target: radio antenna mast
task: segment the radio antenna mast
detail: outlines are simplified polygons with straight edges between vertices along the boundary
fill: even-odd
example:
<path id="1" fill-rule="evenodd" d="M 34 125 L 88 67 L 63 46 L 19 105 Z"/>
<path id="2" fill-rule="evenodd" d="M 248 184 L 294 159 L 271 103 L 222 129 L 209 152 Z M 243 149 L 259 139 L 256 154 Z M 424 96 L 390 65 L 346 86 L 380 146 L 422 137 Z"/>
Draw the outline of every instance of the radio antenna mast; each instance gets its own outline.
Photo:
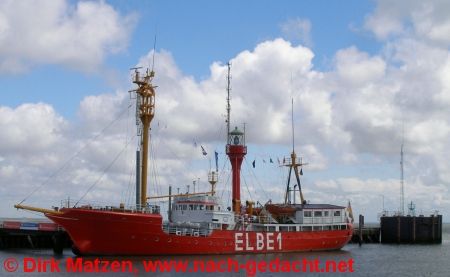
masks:
<path id="1" fill-rule="evenodd" d="M 156 44 L 156 40 L 157 36 L 155 31 L 154 42 L 154 44 L 152 56 L 152 63 L 151 72 L 154 72 L 154 66 L 155 58 Z"/>
<path id="2" fill-rule="evenodd" d="M 294 134 L 294 102 L 293 102 L 294 100 L 292 96 L 291 103 L 291 116 L 292 132 L 292 150 L 293 154 L 295 152 L 294 147 L 295 143 Z"/>
<path id="3" fill-rule="evenodd" d="M 294 101 L 293 88 L 292 90 L 293 84 L 293 75 L 291 71 L 290 83 L 291 101 L 291 125 L 292 133 L 292 153 L 296 152 L 295 151 L 295 146 L 294 127 Z"/>
<path id="4" fill-rule="evenodd" d="M 227 125 L 227 134 L 226 132 L 227 139 L 227 143 L 229 143 L 228 138 L 230 131 L 230 113 L 231 109 L 230 102 L 231 82 L 231 64 L 229 61 L 227 64 L 227 117 L 226 121 Z"/>
<path id="5" fill-rule="evenodd" d="M 404 150 L 403 152 L 404 144 L 404 126 L 402 122 L 402 139 L 400 157 L 401 155 L 400 164 L 401 173 L 400 194 L 400 208 L 399 213 L 400 211 L 401 215 L 404 215 Z"/>

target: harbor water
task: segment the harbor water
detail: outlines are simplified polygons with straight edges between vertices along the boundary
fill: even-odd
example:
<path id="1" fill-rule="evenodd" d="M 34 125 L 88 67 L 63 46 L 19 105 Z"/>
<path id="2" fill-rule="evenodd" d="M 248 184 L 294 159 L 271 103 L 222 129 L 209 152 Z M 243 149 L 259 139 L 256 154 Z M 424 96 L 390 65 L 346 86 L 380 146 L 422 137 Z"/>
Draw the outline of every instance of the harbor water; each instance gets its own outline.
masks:
<path id="1" fill-rule="evenodd" d="M 156 257 L 101 257 L 102 260 L 115 261 L 131 261 L 134 272 L 117 272 L 101 273 L 102 276 L 250 276 L 296 276 L 300 275 L 313 276 L 331 276 L 335 275 L 342 276 L 450 276 L 450 224 L 443 224 L 442 244 L 428 244 L 418 245 L 406 244 L 402 245 L 392 244 L 364 244 L 360 247 L 356 244 L 349 244 L 339 251 L 319 252 L 247 255 L 192 256 Z M 261 261 L 269 262 L 274 261 L 302 261 L 306 259 L 310 261 L 318 260 L 321 264 L 327 261 L 346 261 L 353 260 L 353 272 L 337 273 L 311 273 L 283 272 L 278 268 L 278 272 L 271 272 L 267 266 L 267 272 L 261 272 L 257 270 L 250 272 L 243 268 L 236 272 L 174 272 L 148 272 L 143 264 L 143 261 L 185 261 L 192 265 L 195 261 L 212 262 L 231 260 L 244 264 L 250 262 L 257 263 Z M 86 272 L 68 272 L 64 270 L 66 261 L 75 257 L 69 249 L 65 250 L 62 256 L 55 257 L 51 250 L 40 250 L 13 249 L 0 251 L 1 268 L 0 276 L 76 276 L 97 275 L 96 273 Z M 42 261 L 54 259 L 59 260 L 61 272 L 49 272 L 51 267 L 47 267 L 47 272 L 38 272 L 37 266 L 30 272 L 24 272 L 22 261 L 26 259 L 37 261 Z M 10 272 L 6 271 L 5 262 L 9 259 L 15 259 L 19 264 L 17 270 Z M 97 257 L 84 257 L 83 261 L 94 261 Z"/>

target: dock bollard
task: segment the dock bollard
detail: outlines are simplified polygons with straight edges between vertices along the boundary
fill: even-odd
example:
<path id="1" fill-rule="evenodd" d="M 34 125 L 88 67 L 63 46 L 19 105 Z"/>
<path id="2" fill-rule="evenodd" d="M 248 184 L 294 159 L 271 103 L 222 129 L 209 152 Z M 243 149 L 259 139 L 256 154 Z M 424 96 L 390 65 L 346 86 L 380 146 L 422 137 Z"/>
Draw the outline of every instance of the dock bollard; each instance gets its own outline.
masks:
<path id="1" fill-rule="evenodd" d="M 360 214 L 359 217 L 358 234 L 359 232 L 359 246 L 361 246 L 363 241 L 363 235 L 362 231 L 364 224 L 364 216 Z"/>

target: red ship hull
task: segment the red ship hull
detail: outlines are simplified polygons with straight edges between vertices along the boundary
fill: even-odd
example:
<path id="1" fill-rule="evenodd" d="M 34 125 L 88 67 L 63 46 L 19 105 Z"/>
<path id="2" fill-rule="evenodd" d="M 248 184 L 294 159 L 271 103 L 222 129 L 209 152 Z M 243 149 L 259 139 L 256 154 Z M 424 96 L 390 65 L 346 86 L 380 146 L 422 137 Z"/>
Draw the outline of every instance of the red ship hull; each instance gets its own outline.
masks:
<path id="1" fill-rule="evenodd" d="M 215 230 L 208 236 L 182 236 L 165 233 L 162 228 L 162 217 L 158 214 L 147 214 L 85 209 L 75 208 L 77 209 L 66 208 L 61 210 L 62 214 L 45 214 L 48 218 L 60 225 L 68 232 L 79 254 L 84 255 L 168 255 L 203 254 L 233 254 L 256 253 L 291 252 L 327 250 L 336 250 L 341 248 L 352 238 L 352 225 L 348 224 L 345 230 L 280 232 L 264 232 L 233 230 Z"/>

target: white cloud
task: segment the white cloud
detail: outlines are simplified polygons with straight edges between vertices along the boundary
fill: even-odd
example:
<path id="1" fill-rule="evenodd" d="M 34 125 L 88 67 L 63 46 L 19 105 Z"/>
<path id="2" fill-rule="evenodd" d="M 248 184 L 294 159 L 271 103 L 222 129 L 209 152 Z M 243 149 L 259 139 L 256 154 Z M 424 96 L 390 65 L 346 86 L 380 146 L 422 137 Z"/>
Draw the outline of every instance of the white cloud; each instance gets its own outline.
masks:
<path id="1" fill-rule="evenodd" d="M 243 51 L 231 60 L 233 81 L 232 86 L 232 125 L 239 125 L 244 122 L 248 123 L 248 138 L 257 143 L 286 141 L 290 138 L 286 135 L 289 131 L 289 106 L 291 94 L 290 79 L 292 73 L 305 80 L 317 78 L 316 73 L 311 71 L 313 54 L 309 49 L 301 46 L 294 47 L 288 42 L 282 39 L 260 43 L 253 51 Z M 217 140 L 223 137 L 217 129 L 217 124 L 224 122 L 223 114 L 226 94 L 224 89 L 226 74 L 226 65 L 215 63 L 211 66 L 211 78 L 197 83 L 191 76 L 184 76 L 178 69 L 170 54 L 165 51 L 156 54 L 156 74 L 155 81 L 158 85 L 157 98 L 158 107 L 156 111 L 155 119 L 167 124 L 169 134 L 190 142 L 194 139 L 203 140 Z M 140 60 L 140 65 L 148 65 L 152 59 L 152 52 Z"/>
<path id="2" fill-rule="evenodd" d="M 78 111 L 79 118 L 85 123 L 82 127 L 89 131 L 97 132 L 109 124 L 115 119 L 126 113 L 129 115 L 134 116 L 135 112 L 130 105 L 133 105 L 127 92 L 118 91 L 114 94 L 107 93 L 103 94 L 87 96 L 81 102 Z M 123 132 L 123 130 L 116 130 L 116 132 Z M 127 117 L 121 116 L 122 119 Z"/>
<path id="3" fill-rule="evenodd" d="M 308 170 L 322 170 L 327 168 L 327 158 L 319 151 L 315 145 L 309 144 L 301 147 L 300 148 L 300 153 L 301 153 L 303 157 L 307 157 L 308 161 L 302 161 L 308 163 L 308 167 L 307 165 Z"/>
<path id="4" fill-rule="evenodd" d="M 332 180 L 326 180 L 324 181 L 318 181 L 314 184 L 320 189 L 334 189 L 338 188 L 338 185 L 336 181 Z"/>
<path id="5" fill-rule="evenodd" d="M 311 23 L 308 19 L 298 18 L 290 19 L 280 25 L 281 30 L 285 37 L 289 40 L 294 42 L 298 41 L 308 47 L 312 47 L 311 28 Z"/>
<path id="6" fill-rule="evenodd" d="M 28 70 L 32 66 L 38 64 L 60 64 L 75 69 L 87 72 L 92 72 L 98 69 L 106 55 L 120 51 L 126 48 L 130 34 L 136 20 L 134 15 L 121 15 L 114 8 L 103 1 L 96 2 L 90 1 L 80 1 L 74 5 L 66 0 L 22 1 L 7 0 L 0 3 L 0 72 L 15 73 Z"/>
<path id="7" fill-rule="evenodd" d="M 407 13 L 407 4 L 413 1 L 378 1 L 377 4 L 378 4 L 374 12 L 366 17 L 365 27 L 370 30 L 375 34 L 377 38 L 382 39 L 386 39 L 392 35 L 400 34 L 404 32 L 404 27 L 403 22 L 404 17 Z"/>
<path id="8" fill-rule="evenodd" d="M 384 76 L 386 68 L 386 62 L 377 56 L 371 57 L 366 53 L 360 51 L 354 46 L 346 49 L 340 50 L 336 53 L 336 70 L 340 80 L 341 81 L 347 82 L 355 86 L 367 85 L 367 83 L 374 82 L 381 79 Z"/>
<path id="9" fill-rule="evenodd" d="M 67 123 L 63 118 L 56 113 L 52 106 L 42 103 L 35 104 L 23 104 L 14 109 L 0 106 L 0 129 L 5 131 L 0 132 L 0 151 L 3 155 L 7 155 L 30 152 L 35 153 L 37 152 L 42 153 L 49 150 L 55 142 L 60 138 Z"/>
<path id="10" fill-rule="evenodd" d="M 444 103 L 444 105 L 446 105 L 450 104 L 450 54 L 448 54 L 445 62 L 442 66 L 438 71 L 438 78 L 440 82 L 441 86 L 441 88 L 439 92 L 434 96 L 437 103 Z"/>
<path id="11" fill-rule="evenodd" d="M 430 42 L 445 45 L 450 44 L 450 37 L 446 34 L 450 33 L 450 19 L 447 17 L 450 10 L 450 3 L 447 1 L 434 0 L 434 1 L 408 0 L 393 1 L 385 0 L 378 0 L 375 12 L 367 16 L 365 24 L 366 28 L 374 33 L 377 38 L 385 40 L 391 38 L 392 36 L 415 35 L 422 39 L 426 40 Z"/>

